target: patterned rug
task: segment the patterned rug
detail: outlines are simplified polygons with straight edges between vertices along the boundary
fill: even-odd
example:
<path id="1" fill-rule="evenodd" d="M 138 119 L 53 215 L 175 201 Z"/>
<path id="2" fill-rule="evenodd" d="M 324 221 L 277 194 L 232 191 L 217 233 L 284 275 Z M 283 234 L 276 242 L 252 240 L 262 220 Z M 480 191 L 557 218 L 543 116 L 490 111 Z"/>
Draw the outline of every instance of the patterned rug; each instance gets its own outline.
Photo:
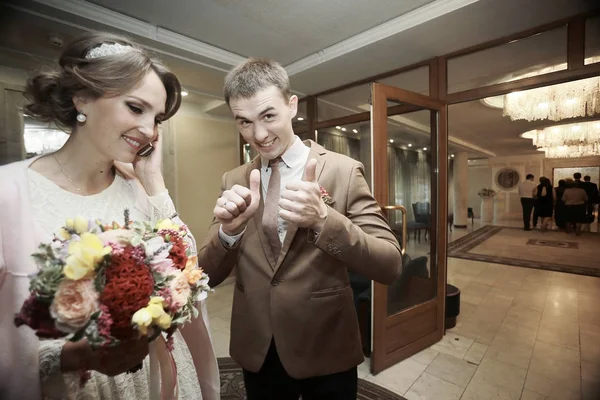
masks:
<path id="1" fill-rule="evenodd" d="M 242 400 L 246 399 L 243 378 L 242 368 L 230 358 L 225 358 L 218 358 L 218 363 L 220 372 L 221 386 L 221 400 Z M 358 393 L 357 400 L 406 400 L 405 398 L 379 386 L 363 379 L 359 379 L 358 384 Z"/>
<path id="2" fill-rule="evenodd" d="M 579 237 L 561 232 L 550 231 L 544 232 L 534 230 L 528 231 L 517 228 L 487 225 L 453 242 L 448 245 L 448 256 L 456 258 L 530 268 L 541 269 L 600 277 L 600 266 L 597 253 L 599 235 L 595 233 L 585 233 Z"/>

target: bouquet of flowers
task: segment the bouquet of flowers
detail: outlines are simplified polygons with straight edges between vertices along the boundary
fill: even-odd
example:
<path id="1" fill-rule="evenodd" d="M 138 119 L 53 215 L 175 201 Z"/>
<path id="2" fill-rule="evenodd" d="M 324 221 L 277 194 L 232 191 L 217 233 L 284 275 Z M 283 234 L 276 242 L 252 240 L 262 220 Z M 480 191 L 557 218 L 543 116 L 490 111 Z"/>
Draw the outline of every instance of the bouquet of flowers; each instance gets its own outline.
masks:
<path id="1" fill-rule="evenodd" d="M 122 341 L 146 336 L 150 342 L 166 332 L 168 348 L 172 350 L 172 336 L 178 328 L 199 314 L 194 302 L 204 299 L 211 290 L 208 285 L 209 278 L 197 264 L 197 257 L 191 254 L 188 228 L 165 218 L 152 227 L 149 223 L 129 220 L 129 212 L 125 209 L 123 226 L 115 222 L 109 225 L 79 217 L 68 221 L 51 242 L 40 244 L 38 253 L 33 254 L 39 269 L 30 281 L 30 295 L 15 318 L 16 326 L 26 325 L 35 330 L 37 336 L 43 338 L 67 337 L 72 341 L 87 339 L 92 348 L 112 347 Z"/>
<path id="2" fill-rule="evenodd" d="M 482 197 L 493 197 L 497 194 L 495 190 L 490 188 L 482 188 L 478 193 L 479 196 Z"/>

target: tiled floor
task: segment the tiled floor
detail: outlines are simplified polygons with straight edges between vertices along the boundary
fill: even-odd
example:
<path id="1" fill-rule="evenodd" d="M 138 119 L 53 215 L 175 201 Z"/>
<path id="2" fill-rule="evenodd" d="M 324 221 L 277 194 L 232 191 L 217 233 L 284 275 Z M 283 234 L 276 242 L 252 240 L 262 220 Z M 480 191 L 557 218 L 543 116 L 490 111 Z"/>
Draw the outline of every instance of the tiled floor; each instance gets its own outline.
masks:
<path id="1" fill-rule="evenodd" d="M 359 368 L 359 376 L 377 383 L 411 400 L 421 399 L 442 400 L 450 399 L 475 400 L 499 399 L 504 400 L 575 399 L 600 400 L 600 310 L 597 305 L 600 300 L 600 278 L 590 277 L 455 259 L 448 259 L 448 282 L 461 288 L 461 310 L 456 327 L 448 331 L 442 340 L 433 346 L 374 376 L 370 374 L 368 358 Z M 218 356 L 227 356 L 233 285 L 229 284 L 218 287 L 208 300 L 211 328 Z M 413 252 L 426 251 L 427 244 L 412 242 Z M 454 231 L 452 241 L 469 231 Z"/>

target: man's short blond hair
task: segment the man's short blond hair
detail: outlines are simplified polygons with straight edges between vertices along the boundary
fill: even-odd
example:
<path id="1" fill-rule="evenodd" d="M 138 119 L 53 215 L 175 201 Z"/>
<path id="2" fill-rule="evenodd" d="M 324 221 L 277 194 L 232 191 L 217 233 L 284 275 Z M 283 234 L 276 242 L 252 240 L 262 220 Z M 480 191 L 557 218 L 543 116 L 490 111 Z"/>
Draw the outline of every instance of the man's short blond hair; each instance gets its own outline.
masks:
<path id="1" fill-rule="evenodd" d="M 264 59 L 250 58 L 234 68 L 229 72 L 225 78 L 224 87 L 224 97 L 228 106 L 231 99 L 236 99 L 241 98 L 245 99 L 250 98 L 258 92 L 271 86 L 277 87 L 286 101 L 290 98 L 291 92 L 288 74 L 284 68 L 278 63 L 272 60 Z"/>

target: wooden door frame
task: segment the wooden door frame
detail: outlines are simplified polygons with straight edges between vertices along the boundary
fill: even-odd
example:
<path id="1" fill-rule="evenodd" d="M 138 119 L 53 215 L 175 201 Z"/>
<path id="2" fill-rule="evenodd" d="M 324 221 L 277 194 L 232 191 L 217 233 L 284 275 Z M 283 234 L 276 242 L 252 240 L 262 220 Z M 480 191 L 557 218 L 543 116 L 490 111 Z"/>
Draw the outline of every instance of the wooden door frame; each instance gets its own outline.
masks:
<path id="1" fill-rule="evenodd" d="M 397 107 L 404 107 L 407 111 L 414 109 L 413 105 L 439 112 L 436 118 L 432 117 L 432 129 L 437 124 L 437 134 L 432 136 L 432 149 L 436 149 L 436 157 L 432 157 L 432 213 L 431 247 L 436 249 L 437 275 L 437 293 L 436 298 L 410 308 L 392 316 L 387 316 L 387 285 L 373 282 L 373 324 L 371 366 L 371 371 L 375 374 L 418 352 L 439 341 L 444 334 L 445 295 L 447 268 L 446 269 L 447 237 L 446 223 L 448 203 L 447 190 L 448 175 L 447 162 L 448 145 L 447 126 L 447 104 L 441 100 L 378 83 L 372 83 L 372 105 L 373 117 L 372 122 L 373 170 L 373 191 L 378 204 L 390 205 L 388 188 L 387 127 L 387 99 L 390 98 L 407 103 Z M 433 309 L 437 310 L 435 331 L 400 349 L 387 353 L 386 348 L 386 330 L 401 321 L 423 315 Z M 384 108 L 386 113 L 380 112 Z"/>

